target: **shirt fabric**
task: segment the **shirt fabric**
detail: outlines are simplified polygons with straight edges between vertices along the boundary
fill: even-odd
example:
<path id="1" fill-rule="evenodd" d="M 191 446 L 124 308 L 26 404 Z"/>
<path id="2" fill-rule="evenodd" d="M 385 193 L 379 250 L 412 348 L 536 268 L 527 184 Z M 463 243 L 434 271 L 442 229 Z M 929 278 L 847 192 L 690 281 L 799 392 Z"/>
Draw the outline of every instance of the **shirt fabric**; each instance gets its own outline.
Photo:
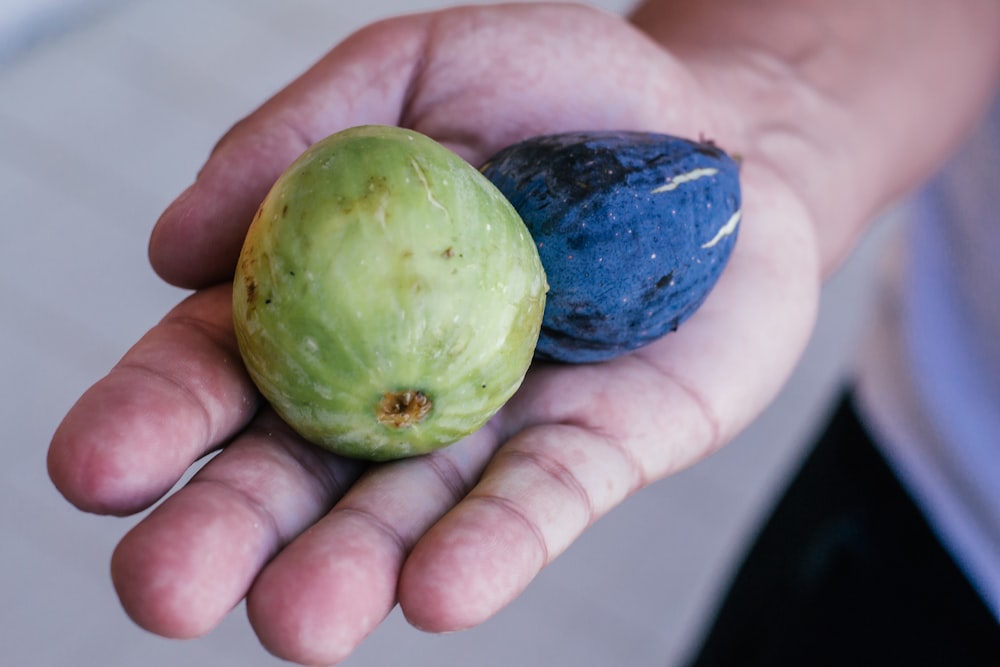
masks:
<path id="1" fill-rule="evenodd" d="M 905 231 L 887 254 L 879 286 L 881 293 L 873 322 L 864 338 L 857 368 L 859 407 L 885 456 L 942 541 L 994 614 L 1000 620 L 1000 97 L 974 135 L 918 196 L 904 206 Z"/>

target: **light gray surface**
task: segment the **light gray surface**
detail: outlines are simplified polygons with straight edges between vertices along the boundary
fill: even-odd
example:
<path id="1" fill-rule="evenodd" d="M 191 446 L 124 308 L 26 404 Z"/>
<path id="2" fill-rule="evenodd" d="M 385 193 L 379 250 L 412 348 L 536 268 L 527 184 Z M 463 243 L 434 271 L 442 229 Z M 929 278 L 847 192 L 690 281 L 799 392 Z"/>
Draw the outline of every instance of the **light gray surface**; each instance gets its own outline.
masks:
<path id="1" fill-rule="evenodd" d="M 123 615 L 110 584 L 107 561 L 116 541 L 134 521 L 79 514 L 57 494 L 45 473 L 45 452 L 52 430 L 76 398 L 184 293 L 160 283 L 148 267 L 145 254 L 148 231 L 162 208 L 188 183 L 214 141 L 231 124 L 355 27 L 393 13 L 445 5 L 438 1 L 368 0 L 363 3 L 305 0 L 154 1 L 123 2 L 0 65 L 0 296 L 0 381 L 6 454 L 0 476 L 0 664 L 28 667 L 145 665 L 254 666 L 283 664 L 261 650 L 239 608 L 211 635 L 191 642 L 164 641 L 137 628 Z M 674 664 L 694 636 L 755 520 L 767 505 L 841 377 L 866 303 L 874 241 L 826 288 L 820 326 L 801 367 L 775 405 L 734 444 L 705 463 L 641 492 L 599 523 L 537 580 L 525 595 L 481 628 L 442 637 L 414 631 L 395 613 L 346 664 L 355 667 L 381 665 L 439 665 L 658 666 Z M 630 3 L 608 0 L 593 4 L 620 11 Z"/>

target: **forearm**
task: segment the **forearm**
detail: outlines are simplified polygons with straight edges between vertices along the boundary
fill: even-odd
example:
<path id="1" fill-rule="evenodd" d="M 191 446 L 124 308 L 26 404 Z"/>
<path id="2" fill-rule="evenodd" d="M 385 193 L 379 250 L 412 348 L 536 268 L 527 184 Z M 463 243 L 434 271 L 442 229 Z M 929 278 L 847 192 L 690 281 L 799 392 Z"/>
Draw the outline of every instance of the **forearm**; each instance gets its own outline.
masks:
<path id="1" fill-rule="evenodd" d="M 994 0 L 934 0 L 907 3 L 867 0 L 705 0 L 695 3 L 666 0 L 648 0 L 635 11 L 632 21 L 691 67 L 711 99 L 718 100 L 710 125 L 727 147 L 774 169 L 802 197 L 816 224 L 822 260 L 827 270 L 848 250 L 862 225 L 882 208 L 924 179 L 969 131 L 995 90 L 1000 70 L 1000 4 Z"/>

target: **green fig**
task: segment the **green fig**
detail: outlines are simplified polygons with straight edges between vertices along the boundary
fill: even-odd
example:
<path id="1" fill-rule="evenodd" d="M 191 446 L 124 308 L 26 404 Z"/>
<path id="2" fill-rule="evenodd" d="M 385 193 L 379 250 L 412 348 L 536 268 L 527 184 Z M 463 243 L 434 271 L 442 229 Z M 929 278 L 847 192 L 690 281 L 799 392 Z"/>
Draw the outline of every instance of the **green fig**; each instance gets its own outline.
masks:
<path id="1" fill-rule="evenodd" d="M 423 134 L 395 127 L 363 126 L 341 131 L 313 145 L 281 175 L 263 201 L 247 233 L 234 279 L 233 312 L 238 345 L 251 378 L 279 415 L 308 440 L 339 454 L 372 460 L 388 460 L 426 453 L 452 443 L 482 427 L 518 389 L 531 361 L 541 326 L 547 283 L 533 239 L 512 205 L 483 175 L 457 155 Z"/>

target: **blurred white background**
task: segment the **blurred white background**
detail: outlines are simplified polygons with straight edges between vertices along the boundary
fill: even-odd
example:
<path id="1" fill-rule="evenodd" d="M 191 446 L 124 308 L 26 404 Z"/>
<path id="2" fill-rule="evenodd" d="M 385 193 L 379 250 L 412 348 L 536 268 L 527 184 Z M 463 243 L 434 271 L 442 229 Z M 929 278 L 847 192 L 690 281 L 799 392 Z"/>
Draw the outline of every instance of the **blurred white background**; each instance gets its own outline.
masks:
<path id="1" fill-rule="evenodd" d="M 59 496 L 45 474 L 45 454 L 49 437 L 72 402 L 184 293 L 161 283 L 146 265 L 146 238 L 160 211 L 192 178 L 214 142 L 227 128 L 355 28 L 390 14 L 445 6 L 442 1 L 197 0 L 4 0 L 0 13 L 0 400 L 6 432 L 0 501 L 0 664 L 26 667 L 143 665 L 258 666 L 282 664 L 259 647 L 240 608 L 206 638 L 182 642 L 153 637 L 132 624 L 120 609 L 108 576 L 108 560 L 117 539 L 137 520 L 89 516 L 76 511 Z M 827 285 L 819 327 L 801 367 L 773 408 L 730 447 L 703 464 L 645 490 L 603 519 L 539 578 L 526 594 L 488 623 L 473 630 L 441 637 L 419 633 L 395 613 L 346 664 L 352 667 L 382 665 L 666 666 L 676 664 L 702 625 L 754 525 L 770 503 L 841 380 L 867 304 L 867 288 L 880 233 Z M 632 3 L 622 0 L 590 3 L 621 13 Z"/>

